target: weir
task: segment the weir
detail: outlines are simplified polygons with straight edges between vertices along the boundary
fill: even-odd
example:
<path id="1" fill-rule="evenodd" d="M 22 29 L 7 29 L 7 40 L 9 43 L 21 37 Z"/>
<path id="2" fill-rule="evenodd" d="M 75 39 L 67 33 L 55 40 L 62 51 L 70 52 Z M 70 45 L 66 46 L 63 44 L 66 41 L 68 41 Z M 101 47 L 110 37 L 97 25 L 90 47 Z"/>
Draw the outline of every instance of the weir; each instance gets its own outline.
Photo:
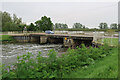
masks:
<path id="1" fill-rule="evenodd" d="M 64 47 L 76 48 L 74 47 L 79 46 L 83 43 L 87 46 L 92 45 L 93 37 L 91 36 L 87 36 L 83 35 L 85 36 L 81 35 L 73 35 L 59 34 L 31 34 L 27 35 L 11 35 L 16 41 L 21 42 L 26 42 L 24 43 L 29 42 L 35 42 L 41 44 L 51 43 L 56 44 L 63 44 Z"/>
<path id="2" fill-rule="evenodd" d="M 12 37 L 17 41 L 20 42 L 30 42 L 30 37 L 28 36 L 16 36 Z"/>

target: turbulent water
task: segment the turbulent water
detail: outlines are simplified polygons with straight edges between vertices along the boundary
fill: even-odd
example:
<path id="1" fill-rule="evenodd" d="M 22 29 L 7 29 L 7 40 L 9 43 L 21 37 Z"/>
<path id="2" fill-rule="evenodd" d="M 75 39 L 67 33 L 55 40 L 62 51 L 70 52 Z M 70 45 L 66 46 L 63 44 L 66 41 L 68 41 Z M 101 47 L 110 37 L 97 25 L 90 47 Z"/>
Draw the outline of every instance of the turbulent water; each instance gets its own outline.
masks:
<path id="1" fill-rule="evenodd" d="M 41 55 L 45 57 L 47 57 L 47 54 L 50 49 L 54 49 L 56 52 L 60 52 L 64 50 L 63 49 L 62 47 L 61 49 L 62 45 L 51 44 L 47 44 L 43 45 L 37 44 L 27 43 L 23 43 L 25 44 L 2 44 L 2 54 L 1 59 L 2 57 L 2 63 L 4 64 L 8 64 L 16 62 L 16 60 L 17 56 L 24 55 L 22 54 L 27 54 L 27 52 L 31 52 L 32 54 L 36 55 L 40 52 L 42 52 L 42 54 Z"/>

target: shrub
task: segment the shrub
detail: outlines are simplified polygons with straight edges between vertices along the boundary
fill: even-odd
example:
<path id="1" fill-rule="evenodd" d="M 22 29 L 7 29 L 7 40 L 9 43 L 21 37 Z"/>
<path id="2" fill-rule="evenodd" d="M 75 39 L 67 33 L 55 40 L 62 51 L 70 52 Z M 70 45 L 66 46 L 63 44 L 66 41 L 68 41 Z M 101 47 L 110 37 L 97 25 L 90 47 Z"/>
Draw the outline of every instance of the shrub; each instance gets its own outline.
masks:
<path id="1" fill-rule="evenodd" d="M 41 56 L 41 52 L 40 51 L 36 57 L 31 53 L 30 53 L 20 56 L 17 57 L 18 61 L 14 66 L 15 69 L 11 69 L 9 66 L 9 71 L 8 71 L 4 69 L 3 72 L 3 76 L 1 77 L 6 78 L 59 78 L 57 77 L 61 78 L 64 74 L 68 74 L 72 71 L 74 71 L 79 68 L 85 67 L 87 66 L 95 63 L 95 60 L 98 60 L 102 58 L 111 54 L 112 53 L 110 53 L 112 49 L 106 45 L 105 46 L 101 46 L 98 48 L 94 48 L 92 47 L 86 48 L 84 44 L 80 45 L 83 47 L 75 49 L 71 49 L 69 48 L 66 53 L 67 54 L 63 54 L 62 57 L 57 57 L 57 52 L 53 51 L 55 50 L 50 50 L 48 54 L 48 58 L 47 56 L 46 58 Z M 36 58 L 33 58 L 34 57 Z"/>

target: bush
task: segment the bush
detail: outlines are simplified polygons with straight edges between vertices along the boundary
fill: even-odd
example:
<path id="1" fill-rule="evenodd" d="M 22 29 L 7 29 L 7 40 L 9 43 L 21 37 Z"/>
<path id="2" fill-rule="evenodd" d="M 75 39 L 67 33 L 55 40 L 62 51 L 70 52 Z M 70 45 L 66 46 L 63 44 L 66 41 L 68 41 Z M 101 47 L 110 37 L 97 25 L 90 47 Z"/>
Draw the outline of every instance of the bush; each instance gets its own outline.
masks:
<path id="1" fill-rule="evenodd" d="M 94 48 L 92 47 L 86 48 L 84 44 L 80 45 L 83 47 L 75 49 L 71 49 L 69 48 L 66 53 L 67 54 L 63 54 L 62 57 L 57 57 L 57 53 L 53 50 L 50 50 L 48 54 L 48 57 L 46 58 L 41 56 L 41 52 L 40 51 L 36 57 L 31 53 L 29 53 L 25 55 L 19 56 L 17 57 L 18 61 L 15 65 L 14 63 L 14 69 L 11 69 L 9 66 L 9 71 L 8 71 L 4 69 L 3 72 L 3 76 L 1 77 L 6 78 L 62 78 L 63 75 L 68 74 L 72 71 L 74 70 L 74 71 L 79 68 L 82 69 L 80 68 L 85 67 L 87 66 L 95 63 L 95 60 L 98 60 L 102 58 L 111 54 L 110 52 L 111 48 L 106 45 L 105 46 L 101 46 L 98 48 Z"/>

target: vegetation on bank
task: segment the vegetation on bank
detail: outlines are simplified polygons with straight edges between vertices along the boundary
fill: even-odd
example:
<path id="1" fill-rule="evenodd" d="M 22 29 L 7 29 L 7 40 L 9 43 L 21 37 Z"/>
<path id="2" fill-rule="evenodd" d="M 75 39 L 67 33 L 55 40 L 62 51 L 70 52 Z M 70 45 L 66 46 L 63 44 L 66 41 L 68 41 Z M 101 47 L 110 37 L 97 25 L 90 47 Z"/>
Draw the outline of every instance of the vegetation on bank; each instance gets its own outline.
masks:
<path id="1" fill-rule="evenodd" d="M 31 53 L 29 53 L 25 55 L 19 56 L 17 57 L 18 61 L 17 63 L 12 66 L 14 66 L 13 68 L 9 67 L 8 67 L 9 69 L 5 70 L 7 69 L 3 68 L 3 73 L 2 75 L 3 79 L 6 78 L 62 78 L 66 76 L 64 75 L 68 75 L 75 71 L 86 69 L 90 69 L 89 66 L 90 66 L 94 65 L 100 61 L 103 60 L 105 60 L 105 57 L 110 57 L 111 60 L 113 58 L 109 56 L 112 56 L 118 54 L 116 53 L 117 52 L 113 53 L 114 52 L 114 48 L 109 47 L 108 45 L 100 46 L 98 48 L 94 48 L 92 47 L 86 48 L 84 44 L 80 45 L 83 47 L 75 49 L 71 49 L 69 48 L 66 53 L 67 54 L 63 54 L 62 57 L 57 57 L 57 52 L 53 51 L 55 50 L 50 50 L 47 58 L 41 56 L 41 52 L 34 58 L 33 59 L 34 55 Z M 112 63 L 107 72 L 104 73 L 103 71 L 103 74 L 106 74 L 108 79 L 109 78 L 118 76 L 117 75 L 117 72 L 112 73 L 110 74 L 114 74 L 114 76 L 108 75 L 107 74 L 109 74 L 112 68 L 113 69 L 114 69 L 114 65 L 113 67 Z M 104 65 L 105 66 L 107 62 L 106 60 L 105 64 L 103 63 L 102 63 L 95 67 L 95 65 L 94 67 L 94 71 L 96 68 L 96 72 L 100 71 L 99 70 L 98 66 Z M 101 74 L 100 74 L 102 78 L 105 78 L 105 76 Z M 93 71 L 93 67 L 91 68 Z M 76 77 L 78 76 L 74 76 L 72 77 Z M 93 77 L 94 79 L 94 76 L 90 76 Z M 86 74 L 88 73 L 83 73 Z M 113 59 L 115 59 L 114 57 Z M 85 77 L 84 75 L 83 77 Z"/>
<path id="2" fill-rule="evenodd" d="M 72 72 L 72 73 L 64 75 L 64 78 L 117 78 L 118 76 L 118 48 L 112 48 L 114 49 L 110 52 L 112 53 L 111 56 L 107 56 L 103 59 L 96 61 L 96 64 L 95 64 L 88 66 L 85 67 L 81 69 L 77 69 L 77 70 Z"/>
<path id="3" fill-rule="evenodd" d="M 116 46 L 118 46 L 118 38 L 104 38 L 103 42 L 106 44 Z"/>
<path id="4" fill-rule="evenodd" d="M 117 47 L 118 45 L 118 38 L 103 38 L 105 39 L 100 39 L 97 41 L 95 42 L 102 44 L 108 44 L 109 46 L 113 46 Z"/>
<path id="5" fill-rule="evenodd" d="M 2 61 L 0 61 L 0 80 L 2 80 Z"/>
<path id="6" fill-rule="evenodd" d="M 1 35 L 0 37 L 0 41 L 4 42 L 5 41 L 12 42 L 10 41 L 15 41 L 11 36 L 7 35 Z"/>

